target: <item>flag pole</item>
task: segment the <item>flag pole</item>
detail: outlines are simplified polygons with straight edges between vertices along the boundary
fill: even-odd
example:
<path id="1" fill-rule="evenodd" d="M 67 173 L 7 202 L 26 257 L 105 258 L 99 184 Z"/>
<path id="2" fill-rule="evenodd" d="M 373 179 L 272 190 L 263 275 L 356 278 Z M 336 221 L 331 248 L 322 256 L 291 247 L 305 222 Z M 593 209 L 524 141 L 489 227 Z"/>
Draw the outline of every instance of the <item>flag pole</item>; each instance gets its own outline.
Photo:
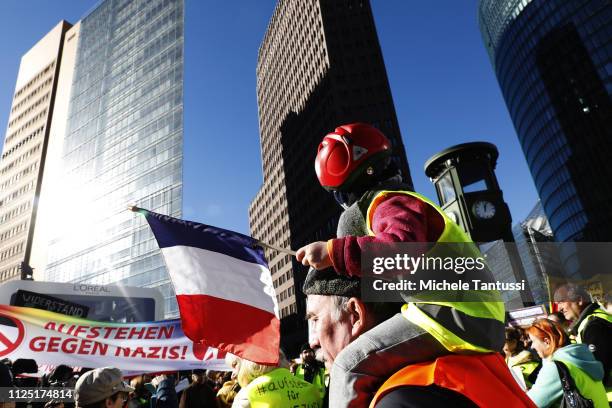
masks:
<path id="1" fill-rule="evenodd" d="M 275 245 L 267 243 L 258 239 L 252 238 L 256 243 L 256 244 L 266 248 L 290 255 L 292 256 L 296 256 L 296 252 L 290 249 L 285 248 Z M 127 205 L 127 209 L 133 212 L 137 212 L 148 211 L 134 205 Z"/>
<path id="2" fill-rule="evenodd" d="M 138 212 L 144 209 L 138 207 L 134 205 L 128 205 L 127 208 L 130 211 L 134 212 Z"/>
<path id="3" fill-rule="evenodd" d="M 296 251 L 294 251 L 290 249 L 284 248 L 271 244 L 266 243 L 257 239 L 253 238 L 256 242 L 259 245 L 263 247 L 283 253 L 293 256 L 296 256 Z"/>

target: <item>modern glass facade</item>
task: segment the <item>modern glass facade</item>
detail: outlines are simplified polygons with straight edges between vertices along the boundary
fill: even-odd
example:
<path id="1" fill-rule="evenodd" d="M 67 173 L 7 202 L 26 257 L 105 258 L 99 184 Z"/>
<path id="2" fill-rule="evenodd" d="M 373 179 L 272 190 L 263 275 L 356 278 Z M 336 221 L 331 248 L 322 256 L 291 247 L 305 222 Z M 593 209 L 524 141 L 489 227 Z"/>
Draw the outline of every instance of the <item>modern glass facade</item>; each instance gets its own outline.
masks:
<path id="1" fill-rule="evenodd" d="M 518 281 L 510 259 L 510 254 L 507 245 L 513 245 L 504 243 L 501 239 L 493 242 L 483 244 L 480 248 L 493 277 L 494 281 L 505 283 L 515 283 Z M 520 308 L 524 306 L 520 291 L 500 291 L 504 303 L 507 310 L 511 310 Z"/>
<path id="2" fill-rule="evenodd" d="M 63 146 L 61 176 L 55 186 L 57 200 L 53 204 L 57 220 L 49 247 L 45 280 L 60 282 L 85 282 L 99 284 L 119 283 L 134 286 L 159 288 L 166 299 L 166 316 L 177 314 L 176 300 L 158 247 L 144 219 L 127 210 L 128 203 L 176 217 L 181 217 L 182 197 L 183 79 L 183 0 L 105 0 L 82 20 L 70 100 L 69 115 Z"/>
<path id="3" fill-rule="evenodd" d="M 560 241 L 612 241 L 612 164 L 612 104 L 610 96 L 612 89 L 612 9 L 608 0 L 481 0 L 479 7 L 480 28 L 503 94 L 547 216 L 556 239 Z"/>
<path id="4" fill-rule="evenodd" d="M 543 304 L 549 302 L 549 296 L 547 287 L 545 273 L 552 274 L 559 268 L 559 260 L 557 250 L 557 246 L 553 243 L 553 234 L 540 202 L 539 201 L 524 220 L 514 225 L 512 230 L 519 255 L 532 292 L 533 299 L 536 304 Z"/>

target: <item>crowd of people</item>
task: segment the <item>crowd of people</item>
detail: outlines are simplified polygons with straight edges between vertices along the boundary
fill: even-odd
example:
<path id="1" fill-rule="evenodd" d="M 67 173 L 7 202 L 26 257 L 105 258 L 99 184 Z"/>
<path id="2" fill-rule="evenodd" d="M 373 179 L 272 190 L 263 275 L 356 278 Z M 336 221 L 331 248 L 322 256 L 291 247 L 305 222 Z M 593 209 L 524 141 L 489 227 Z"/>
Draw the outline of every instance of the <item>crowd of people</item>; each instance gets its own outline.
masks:
<path id="1" fill-rule="evenodd" d="M 576 285 L 566 284 L 557 289 L 554 300 L 564 317 L 572 322 L 570 333 L 576 345 L 569 344 L 570 338 L 560 326 L 547 320 L 537 322 L 526 331 L 541 358 L 559 368 L 556 377 L 551 365 L 543 363 L 539 373 L 534 366 L 526 379 L 531 386 L 516 380 L 501 354 L 507 339 L 504 335 L 506 322 L 504 306 L 499 293 L 485 290 L 448 292 L 442 293 L 402 291 L 403 305 L 381 302 L 368 302 L 362 298 L 362 262 L 373 244 L 393 244 L 405 242 L 428 243 L 430 253 L 454 242 L 456 255 L 468 258 L 479 256 L 480 251 L 461 227 L 447 216 L 441 208 L 406 184 L 391 157 L 391 143 L 377 128 L 362 123 L 341 126 L 325 136 L 319 147 L 315 161 L 315 171 L 322 187 L 329 191 L 344 210 L 340 217 L 335 238 L 308 244 L 297 251 L 296 259 L 311 268 L 303 284 L 303 293 L 307 295 L 307 318 L 311 320 L 317 334 L 312 347 L 320 347 L 330 372 L 329 407 L 437 407 L 442 406 L 479 407 L 545 407 L 558 405 L 566 397 L 575 402 L 582 395 L 590 400 L 593 407 L 608 406 L 603 384 L 608 385 L 611 362 L 609 340 L 612 333 L 612 316 L 597 305 L 585 291 Z M 527 367 L 519 349 L 510 363 Z M 551 381 L 560 387 L 552 388 Z"/>
<path id="2" fill-rule="evenodd" d="M 457 243 L 458 256 L 473 257 L 481 253 L 467 234 L 432 201 L 416 193 L 403 180 L 391 157 L 391 143 L 379 130 L 369 125 L 358 123 L 338 127 L 324 138 L 317 153 L 315 169 L 322 186 L 330 191 L 344 210 L 339 220 L 336 238 L 308 244 L 296 251 L 297 260 L 310 268 L 301 290 L 306 296 L 306 315 L 314 332 L 311 344 L 302 347 L 299 362 L 291 363 L 280 350 L 278 366 L 268 366 L 230 356 L 227 362 L 233 372 L 216 375 L 192 372 L 190 386 L 177 393 L 180 376 L 161 375 L 153 378 L 139 377 L 131 379 L 131 385 L 124 383 L 119 371 L 112 368 L 95 369 L 82 374 L 75 384 L 75 404 L 82 408 L 141 407 L 161 408 L 218 406 L 223 407 L 394 408 L 473 407 L 557 407 L 567 400 L 570 406 L 609 407 L 605 387 L 610 385 L 612 316 L 602 308 L 579 286 L 568 284 L 557 289 L 554 300 L 560 313 L 547 319 L 541 319 L 524 329 L 507 327 L 505 308 L 500 294 L 492 290 L 446 292 L 443 299 L 428 293 L 401 292 L 404 304 L 382 301 L 374 302 L 362 298 L 362 254 L 371 243 L 419 242 L 434 243 Z"/>
<path id="3" fill-rule="evenodd" d="M 291 406 L 291 401 L 311 407 L 321 407 L 328 383 L 327 373 L 323 364 L 314 358 L 314 351 L 307 345 L 303 345 L 300 359 L 287 360 L 281 350 L 278 366 L 269 366 L 258 364 L 228 353 L 225 363 L 232 371 L 215 371 L 200 369 L 167 373 L 149 373 L 125 378 L 119 369 L 111 367 L 92 369 L 61 365 L 53 368 L 48 374 L 37 376 L 39 369 L 35 360 L 20 359 L 13 362 L 5 358 L 0 364 L 0 387 L 17 387 L 22 388 L 55 387 L 75 390 L 72 401 L 53 400 L 46 402 L 0 402 L 0 407 L 37 408 L 102 408 L 222 408 L 238 407 L 242 408 L 266 406 L 275 407 Z M 276 392 L 280 388 L 282 393 Z"/>
<path id="4" fill-rule="evenodd" d="M 1 407 L 63 408 L 80 407 L 94 408 L 107 406 L 107 402 L 116 408 L 223 408 L 232 406 L 233 398 L 240 388 L 231 371 L 214 371 L 199 369 L 191 371 L 182 371 L 170 373 L 151 373 L 125 378 L 119 369 L 110 367 L 92 369 L 61 365 L 53 368 L 49 373 L 39 376 L 39 370 L 35 360 L 20 359 L 13 362 L 5 358 L 0 365 L 0 387 L 36 388 L 40 387 L 51 388 L 57 387 L 74 390 L 73 401 L 52 400 L 45 402 L 18 402 L 14 403 L 0 402 Z M 232 358 L 228 356 L 227 363 L 232 364 Z"/>

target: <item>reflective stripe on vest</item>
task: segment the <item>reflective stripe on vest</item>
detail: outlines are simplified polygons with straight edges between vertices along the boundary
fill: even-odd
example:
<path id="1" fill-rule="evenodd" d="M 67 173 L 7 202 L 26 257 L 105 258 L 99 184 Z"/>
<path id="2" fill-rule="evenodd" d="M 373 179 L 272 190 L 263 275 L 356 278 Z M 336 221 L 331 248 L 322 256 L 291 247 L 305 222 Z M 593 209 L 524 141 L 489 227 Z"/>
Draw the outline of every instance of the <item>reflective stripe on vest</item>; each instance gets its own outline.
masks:
<path id="1" fill-rule="evenodd" d="M 577 330 L 576 343 L 582 343 L 582 338 L 584 330 L 585 332 L 586 327 L 593 318 L 599 318 L 607 321 L 612 324 L 612 316 L 604 310 L 600 308 L 596 308 L 590 315 L 586 316 L 580 324 Z"/>
<path id="2" fill-rule="evenodd" d="M 262 408 L 291 407 L 295 406 L 307 408 L 322 408 L 322 399 L 317 388 L 313 385 L 292 375 L 290 371 L 284 368 L 278 368 L 253 380 L 247 387 L 247 395 L 251 408 Z"/>
<path id="3" fill-rule="evenodd" d="M 530 407 L 535 407 L 535 405 L 514 379 L 502 357 L 496 353 L 470 355 L 452 355 L 441 357 L 432 362 L 411 365 L 404 368 L 393 375 L 380 387 L 370 404 L 370 408 L 374 408 L 379 401 L 388 393 L 393 390 L 404 386 L 425 386 L 434 385 L 454 391 L 463 395 L 480 407 L 494 407 L 499 406 L 515 408 Z M 439 406 L 444 406 L 442 400 Z"/>
<path id="4" fill-rule="evenodd" d="M 402 315 L 410 321 L 425 330 L 435 338 L 448 350 L 454 352 L 486 352 L 495 351 L 503 345 L 503 330 L 505 318 L 504 304 L 499 291 L 473 291 L 464 291 L 448 292 L 449 299 L 455 297 L 458 301 L 439 301 L 440 294 L 434 294 L 432 300 L 428 300 L 427 292 L 422 292 L 415 296 L 415 300 L 410 302 L 402 308 Z M 370 227 L 375 207 L 389 195 L 404 194 L 418 199 L 426 203 L 436 210 L 444 220 L 444 229 L 437 242 L 458 243 L 464 244 L 460 251 L 468 257 L 474 258 L 482 255 L 477 247 L 460 227 L 454 222 L 435 204 L 424 196 L 413 192 L 403 191 L 380 191 L 372 200 L 367 210 L 366 218 L 367 228 L 370 235 L 375 235 Z M 461 324 L 457 324 L 456 317 L 448 313 L 446 319 L 442 316 L 435 319 L 428 315 L 426 305 L 434 305 L 443 306 L 453 309 L 460 314 Z M 414 307 L 415 303 L 423 307 Z M 466 330 L 466 326 L 470 326 L 470 330 Z"/>

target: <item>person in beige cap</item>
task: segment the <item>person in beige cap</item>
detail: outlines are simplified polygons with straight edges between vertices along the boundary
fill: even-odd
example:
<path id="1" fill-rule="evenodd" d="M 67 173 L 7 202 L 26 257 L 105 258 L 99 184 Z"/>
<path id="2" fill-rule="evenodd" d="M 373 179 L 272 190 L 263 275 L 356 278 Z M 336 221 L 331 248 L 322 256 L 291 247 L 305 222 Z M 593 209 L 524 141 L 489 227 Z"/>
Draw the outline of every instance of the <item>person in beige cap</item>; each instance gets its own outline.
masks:
<path id="1" fill-rule="evenodd" d="M 105 367 L 90 371 L 81 376 L 77 382 L 75 388 L 75 400 L 77 408 L 121 408 L 126 402 L 128 398 L 128 393 L 135 390 L 123 381 L 122 373 L 119 369 L 110 367 Z"/>

